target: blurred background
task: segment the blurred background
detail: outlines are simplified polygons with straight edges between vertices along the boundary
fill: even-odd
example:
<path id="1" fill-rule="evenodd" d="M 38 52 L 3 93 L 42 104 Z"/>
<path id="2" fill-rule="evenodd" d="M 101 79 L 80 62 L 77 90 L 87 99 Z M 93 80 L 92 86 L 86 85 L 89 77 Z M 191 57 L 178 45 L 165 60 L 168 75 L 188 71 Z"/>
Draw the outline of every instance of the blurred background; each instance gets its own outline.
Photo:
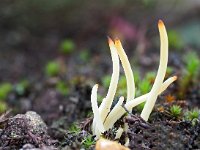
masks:
<path id="1" fill-rule="evenodd" d="M 191 79 L 195 79 L 193 82 L 199 81 L 198 68 L 199 68 L 200 40 L 200 0 L 133 0 L 88 0 L 86 1 L 80 0 L 0 0 L 0 85 L 1 113 L 7 108 L 12 108 L 21 112 L 32 109 L 42 113 L 50 111 L 42 105 L 49 103 L 50 107 L 57 107 L 63 111 L 63 108 L 54 101 L 51 103 L 50 99 L 54 99 L 66 102 L 66 96 L 73 95 L 81 89 L 76 87 L 81 83 L 89 85 L 96 83 L 100 83 L 104 88 L 108 87 L 112 66 L 109 48 L 107 42 L 107 36 L 114 38 L 120 38 L 131 62 L 136 80 L 149 78 L 138 88 L 138 95 L 143 93 L 149 90 L 151 83 L 149 80 L 156 72 L 152 72 L 146 76 L 146 72 L 150 70 L 153 71 L 157 70 L 159 58 L 159 35 L 157 27 L 157 23 L 159 19 L 163 20 L 167 28 L 169 39 L 169 66 L 168 70 L 169 76 L 174 75 L 178 75 L 182 78 L 188 75 L 188 79 L 180 87 L 188 87 Z M 83 92 L 79 92 L 80 97 L 84 95 L 89 99 L 90 91 L 90 87 Z M 126 84 L 123 76 L 120 83 L 121 89 L 120 94 L 124 93 L 123 87 Z M 183 89 L 184 92 L 177 94 L 179 98 L 186 98 L 183 94 L 187 89 Z M 188 70 L 196 72 L 189 75 Z M 57 91 L 60 96 L 64 98 L 57 98 Z M 100 93 L 104 93 L 104 89 L 100 89 Z M 198 92 L 199 86 L 194 89 Z M 194 60 L 191 66 L 190 60 Z"/>

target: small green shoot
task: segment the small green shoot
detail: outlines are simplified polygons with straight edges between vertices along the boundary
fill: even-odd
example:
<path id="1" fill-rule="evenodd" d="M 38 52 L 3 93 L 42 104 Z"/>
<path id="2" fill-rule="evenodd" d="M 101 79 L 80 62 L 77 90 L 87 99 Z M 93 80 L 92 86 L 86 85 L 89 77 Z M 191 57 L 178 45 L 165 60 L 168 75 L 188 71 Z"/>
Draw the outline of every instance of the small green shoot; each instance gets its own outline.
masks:
<path id="1" fill-rule="evenodd" d="M 198 119 L 199 115 L 200 115 L 200 111 L 198 109 L 194 109 L 190 111 L 187 111 L 185 114 L 185 119 L 189 121 L 192 121 L 194 119 Z"/>
<path id="2" fill-rule="evenodd" d="M 143 79 L 139 85 L 140 94 L 144 94 L 150 91 L 152 85 L 151 84 L 149 80 L 148 79 L 144 79 L 144 81 Z"/>
<path id="3" fill-rule="evenodd" d="M 180 89 L 179 97 L 180 95 L 180 97 L 184 97 L 185 94 L 187 90 L 187 86 L 188 88 L 189 84 L 191 84 L 195 83 L 198 78 L 199 78 L 200 74 L 200 60 L 198 56 L 195 52 L 190 52 L 186 54 L 184 58 L 185 65 L 185 69 L 182 75 L 182 77 L 179 83 Z"/>
<path id="4" fill-rule="evenodd" d="M 189 52 L 189 54 L 188 52 L 184 58 L 184 60 L 186 64 L 186 68 L 187 72 L 189 75 L 190 76 L 193 78 L 196 78 L 198 76 L 200 68 L 199 69 L 200 64 L 200 60 L 198 56 L 195 52 Z"/>
<path id="5" fill-rule="evenodd" d="M 139 104 L 136 108 L 139 112 L 143 112 L 142 111 L 144 107 L 145 103 L 144 101 L 143 103 Z"/>
<path id="6" fill-rule="evenodd" d="M 156 75 L 155 72 L 151 72 L 147 73 L 143 80 L 139 82 L 141 83 L 138 84 L 139 87 L 137 95 L 141 95 L 149 92 L 151 88 L 154 81 Z"/>
<path id="7" fill-rule="evenodd" d="M 177 105 L 174 105 L 170 107 L 170 112 L 173 117 L 178 118 L 180 115 L 182 111 L 182 108 L 181 107 Z"/>
<path id="8" fill-rule="evenodd" d="M 0 100 L 5 100 L 5 99 L 11 91 L 12 89 L 12 84 L 8 83 L 2 83 L 0 86 Z"/>
<path id="9" fill-rule="evenodd" d="M 45 71 L 47 76 L 52 76 L 50 77 L 58 75 L 60 70 L 60 66 L 58 62 L 54 61 L 52 61 L 48 63 L 47 64 L 45 68 Z"/>
<path id="10" fill-rule="evenodd" d="M 110 84 L 111 77 L 108 75 L 104 76 L 102 79 L 102 83 L 105 88 L 108 88 Z"/>
<path id="11" fill-rule="evenodd" d="M 75 133 L 76 134 L 80 133 L 81 129 L 80 128 L 77 124 L 78 123 L 74 123 L 70 126 L 69 131 Z"/>
<path id="12" fill-rule="evenodd" d="M 93 145 L 95 144 L 94 136 L 90 135 L 87 136 L 87 138 L 86 136 L 82 142 L 82 143 L 84 147 L 84 148 L 88 149 L 89 148 Z"/>
<path id="13" fill-rule="evenodd" d="M 173 68 L 168 66 L 167 68 L 166 75 L 167 76 L 171 76 L 173 72 L 174 69 Z"/>
<path id="14" fill-rule="evenodd" d="M 62 81 L 58 81 L 60 82 L 57 82 L 56 86 L 56 90 L 60 92 L 61 94 L 65 96 L 69 93 L 69 89 L 66 83 Z"/>
<path id="15" fill-rule="evenodd" d="M 65 54 L 69 54 L 72 53 L 75 48 L 75 42 L 74 44 L 73 40 L 69 39 L 65 39 L 61 44 L 60 47 L 60 51 Z"/>
<path id="16" fill-rule="evenodd" d="M 119 79 L 118 88 L 117 89 L 118 93 L 117 91 L 116 96 L 123 95 L 125 96 L 127 92 L 126 88 L 127 90 L 126 83 L 126 78 L 123 74 Z"/>
<path id="17" fill-rule="evenodd" d="M 169 46 L 169 47 L 177 49 L 179 49 L 183 48 L 184 45 L 181 39 L 181 37 L 179 33 L 173 30 L 169 30 L 168 32 Z"/>
<path id="18" fill-rule="evenodd" d="M 5 102 L 1 101 L 0 104 L 0 114 L 5 112 L 7 109 L 7 104 Z"/>
<path id="19" fill-rule="evenodd" d="M 196 125 L 199 118 L 200 112 L 200 110 L 196 109 L 192 109 L 194 110 L 187 111 L 184 115 L 185 120 L 190 121 L 191 121 L 192 125 L 195 126 Z"/>
<path id="20" fill-rule="evenodd" d="M 15 89 L 18 95 L 23 95 L 26 91 L 29 86 L 29 81 L 27 80 L 23 80 L 15 85 Z"/>
<path id="21" fill-rule="evenodd" d="M 83 49 L 83 51 L 82 49 L 79 56 L 80 58 L 83 62 L 87 62 L 90 58 L 90 54 L 88 50 L 87 49 Z"/>

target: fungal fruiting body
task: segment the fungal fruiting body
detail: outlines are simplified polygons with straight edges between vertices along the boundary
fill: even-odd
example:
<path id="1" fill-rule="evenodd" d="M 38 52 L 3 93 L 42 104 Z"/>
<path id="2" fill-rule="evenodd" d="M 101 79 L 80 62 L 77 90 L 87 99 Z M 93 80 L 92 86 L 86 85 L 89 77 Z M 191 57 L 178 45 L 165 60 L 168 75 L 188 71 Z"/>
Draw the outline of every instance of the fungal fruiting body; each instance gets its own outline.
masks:
<path id="1" fill-rule="evenodd" d="M 110 84 L 107 95 L 103 100 L 99 108 L 97 104 L 97 90 L 98 86 L 96 84 L 92 89 L 91 101 L 92 103 L 92 108 L 94 115 L 93 123 L 92 128 L 93 133 L 96 137 L 98 139 L 104 131 L 106 131 L 114 126 L 114 123 L 123 116 L 127 112 L 122 106 L 124 101 L 124 97 L 120 97 L 118 102 L 111 111 L 111 105 L 112 105 L 117 88 L 119 77 L 119 71 L 120 73 L 119 64 L 119 58 L 120 60 L 126 77 L 127 91 L 127 98 L 124 106 L 129 112 L 136 106 L 146 101 L 144 108 L 142 111 L 141 116 L 144 120 L 148 121 L 149 116 L 152 111 L 159 93 L 160 94 L 173 82 L 178 78 L 175 76 L 171 77 L 164 82 L 164 77 L 165 77 L 168 59 L 168 39 L 166 30 L 163 22 L 159 19 L 158 25 L 160 36 L 160 44 L 161 42 L 160 51 L 160 62 L 157 74 L 152 88 L 149 93 L 143 95 L 139 97 L 135 98 L 135 86 L 133 74 L 128 58 L 125 52 L 119 39 L 117 39 L 113 42 L 109 37 L 108 39 L 109 47 L 110 47 L 113 66 L 113 71 Z"/>

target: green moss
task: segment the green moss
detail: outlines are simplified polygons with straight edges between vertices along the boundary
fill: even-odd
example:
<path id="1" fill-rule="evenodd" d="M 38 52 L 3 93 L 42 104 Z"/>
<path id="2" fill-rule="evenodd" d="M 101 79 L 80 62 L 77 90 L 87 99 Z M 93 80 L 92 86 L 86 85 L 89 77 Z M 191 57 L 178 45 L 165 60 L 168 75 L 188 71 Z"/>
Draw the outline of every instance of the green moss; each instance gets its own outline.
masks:
<path id="1" fill-rule="evenodd" d="M 137 86 L 139 87 L 136 95 L 138 96 L 139 95 L 145 94 L 149 92 L 151 88 L 156 75 L 155 72 L 151 72 L 147 73 L 143 80 L 139 82 Z"/>
<path id="2" fill-rule="evenodd" d="M 69 130 L 71 133 L 75 133 L 76 134 L 80 133 L 81 129 L 80 128 L 77 124 L 78 123 L 74 123 L 70 126 Z"/>
<path id="3" fill-rule="evenodd" d="M 191 121 L 191 122 L 193 126 L 197 125 L 197 124 L 199 120 L 200 110 L 196 109 L 192 109 L 192 110 L 185 112 L 184 116 L 185 120 L 190 121 Z"/>
<path id="4" fill-rule="evenodd" d="M 66 83 L 62 81 L 59 81 L 56 85 L 56 90 L 58 91 L 62 94 L 66 96 L 69 92 L 69 89 Z"/>
<path id="5" fill-rule="evenodd" d="M 89 136 L 85 137 L 83 141 L 82 140 L 83 147 L 87 149 L 91 147 L 91 146 L 95 144 L 95 141 L 93 136 L 91 135 L 87 135 Z"/>
<path id="6" fill-rule="evenodd" d="M 4 113 L 7 109 L 7 104 L 6 103 L 1 101 L 0 104 L 0 114 Z"/>
<path id="7" fill-rule="evenodd" d="M 50 61 L 52 62 L 48 62 L 45 68 L 46 75 L 49 76 L 54 76 L 58 75 L 60 70 L 60 66 L 59 63 L 55 61 Z"/>
<path id="8" fill-rule="evenodd" d="M 136 85 L 138 85 L 140 82 L 140 74 L 138 70 L 135 70 L 134 73 L 134 80 Z"/>
<path id="9" fill-rule="evenodd" d="M 8 83 L 2 83 L 0 86 L 0 100 L 5 100 L 5 99 L 11 91 L 12 89 L 12 84 Z"/>
<path id="10" fill-rule="evenodd" d="M 81 60 L 84 62 L 87 62 L 90 58 L 90 54 L 88 50 L 87 49 L 83 49 L 82 51 L 81 49 L 80 55 L 79 55 Z"/>
<path id="11" fill-rule="evenodd" d="M 15 89 L 18 95 L 23 95 L 26 91 L 29 86 L 29 81 L 27 80 L 23 80 L 15 85 Z"/>
<path id="12" fill-rule="evenodd" d="M 116 94 L 116 96 L 122 96 L 120 95 L 126 96 L 127 92 L 126 88 L 127 90 L 126 83 L 126 79 L 125 75 L 121 76 L 119 79 L 118 88 Z"/>
<path id="13" fill-rule="evenodd" d="M 66 39 L 63 41 L 62 42 L 60 45 L 60 51 L 65 54 L 69 54 L 72 53 L 75 48 L 75 42 L 74 44 L 73 40 L 69 39 Z"/>
<path id="14" fill-rule="evenodd" d="M 136 109 L 140 112 L 142 112 L 143 108 L 144 108 L 145 102 L 142 103 L 138 105 L 137 105 Z"/>
<path id="15" fill-rule="evenodd" d="M 181 98 L 184 97 L 185 94 L 189 85 L 194 83 L 197 82 L 197 81 L 200 76 L 200 60 L 198 56 L 199 55 L 194 52 L 188 52 L 184 57 L 185 66 L 184 70 L 185 69 L 182 74 L 182 76 L 179 81 L 180 91 L 179 90 L 179 95 Z"/>
<path id="16" fill-rule="evenodd" d="M 174 69 L 173 68 L 168 66 L 166 72 L 166 76 L 169 76 L 173 73 Z"/>
<path id="17" fill-rule="evenodd" d="M 144 94 L 149 92 L 151 88 L 151 84 L 149 80 L 146 78 L 144 80 L 143 79 L 139 85 L 140 94 Z"/>
<path id="18" fill-rule="evenodd" d="M 108 88 L 110 84 L 111 78 L 111 76 L 109 75 L 107 75 L 103 77 L 102 80 L 103 87 Z"/>
<path id="19" fill-rule="evenodd" d="M 184 60 L 186 64 L 186 68 L 187 74 L 193 78 L 195 78 L 199 75 L 200 67 L 199 68 L 200 64 L 200 60 L 198 56 L 199 55 L 194 52 L 189 52 L 185 55 Z"/>
<path id="20" fill-rule="evenodd" d="M 173 30 L 169 30 L 168 32 L 169 46 L 171 48 L 180 49 L 184 47 L 182 46 L 184 46 L 182 41 L 181 38 L 181 37 L 178 32 L 177 32 Z"/>
<path id="21" fill-rule="evenodd" d="M 119 80 L 118 87 L 121 88 L 126 88 L 126 79 L 125 75 L 124 75 L 120 77 Z"/>
<path id="22" fill-rule="evenodd" d="M 182 111 L 182 108 L 181 107 L 177 105 L 174 105 L 170 107 L 170 112 L 173 117 L 178 118 L 180 115 Z"/>
<path id="23" fill-rule="evenodd" d="M 198 119 L 199 115 L 200 115 L 200 111 L 198 109 L 194 109 L 190 111 L 187 111 L 184 115 L 186 120 L 192 121 L 194 119 Z"/>

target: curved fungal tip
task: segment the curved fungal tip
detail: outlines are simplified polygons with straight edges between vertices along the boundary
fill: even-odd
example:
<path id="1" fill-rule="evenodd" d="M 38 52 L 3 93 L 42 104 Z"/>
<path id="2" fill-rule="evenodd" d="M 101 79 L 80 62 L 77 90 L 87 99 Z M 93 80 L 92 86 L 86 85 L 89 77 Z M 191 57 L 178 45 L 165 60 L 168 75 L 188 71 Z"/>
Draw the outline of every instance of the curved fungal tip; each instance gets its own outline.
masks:
<path id="1" fill-rule="evenodd" d="M 98 88 L 99 85 L 97 84 L 96 83 L 94 87 Z"/>
<path id="2" fill-rule="evenodd" d="M 164 24 L 162 20 L 160 18 L 158 22 L 158 27 L 164 27 Z"/>
<path id="3" fill-rule="evenodd" d="M 109 45 L 114 44 L 113 40 L 108 36 L 107 37 Z"/>
<path id="4" fill-rule="evenodd" d="M 121 42 L 119 38 L 116 38 L 115 41 L 115 45 L 117 46 L 121 46 Z"/>
<path id="5" fill-rule="evenodd" d="M 174 81 L 178 79 L 177 78 L 179 77 L 175 76 L 173 77 Z"/>

